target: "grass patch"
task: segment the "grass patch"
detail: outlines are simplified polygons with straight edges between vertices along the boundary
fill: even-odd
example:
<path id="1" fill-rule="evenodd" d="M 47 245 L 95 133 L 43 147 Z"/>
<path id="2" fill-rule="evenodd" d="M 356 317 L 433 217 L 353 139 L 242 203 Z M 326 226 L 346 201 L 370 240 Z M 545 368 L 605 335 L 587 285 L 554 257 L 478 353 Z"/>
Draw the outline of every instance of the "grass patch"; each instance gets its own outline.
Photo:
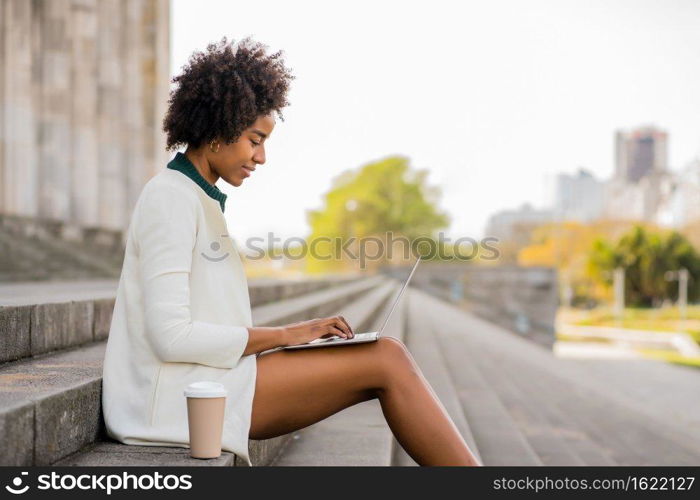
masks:
<path id="1" fill-rule="evenodd" d="M 587 342 L 595 343 L 608 344 L 614 343 L 614 341 L 610 339 L 604 338 L 594 338 L 583 336 L 570 335 L 566 334 L 559 333 L 555 333 L 555 339 L 562 341 Z"/>
<path id="2" fill-rule="evenodd" d="M 680 312 L 678 307 L 671 307 L 654 309 L 626 308 L 621 319 L 617 319 L 611 308 L 601 308 L 590 311 L 583 316 L 576 319 L 573 324 L 585 326 L 604 326 L 654 331 L 684 332 L 689 334 L 696 342 L 700 343 L 700 306 L 689 306 L 687 312 L 687 319 L 680 320 Z"/>
<path id="3" fill-rule="evenodd" d="M 645 358 L 656 359 L 664 361 L 692 367 L 700 369 L 700 358 L 696 357 L 686 357 L 672 351 L 649 349 L 636 349 L 636 351 L 643 355 Z"/>

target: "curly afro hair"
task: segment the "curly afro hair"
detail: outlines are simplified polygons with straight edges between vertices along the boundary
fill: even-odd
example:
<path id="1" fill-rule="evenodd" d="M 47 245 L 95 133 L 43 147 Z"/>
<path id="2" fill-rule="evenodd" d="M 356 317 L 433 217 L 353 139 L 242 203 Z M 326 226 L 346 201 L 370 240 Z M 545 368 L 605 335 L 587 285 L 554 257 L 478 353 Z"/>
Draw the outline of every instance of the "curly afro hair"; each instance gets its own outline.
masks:
<path id="1" fill-rule="evenodd" d="M 163 122 L 163 129 L 167 136 L 166 150 L 173 151 L 183 144 L 195 148 L 219 138 L 228 143 L 235 142 L 246 128 L 250 127 L 258 118 L 276 111 L 280 119 L 285 121 L 280 109 L 289 104 L 286 97 L 290 81 L 294 78 L 281 60 L 282 50 L 268 56 L 265 52 L 266 46 L 258 42 L 250 43 L 250 37 L 246 37 L 234 47 L 224 37 L 220 42 L 207 45 L 206 53 L 195 50 L 181 74 L 172 78 L 171 82 L 179 85 L 170 91 L 169 106 Z"/>

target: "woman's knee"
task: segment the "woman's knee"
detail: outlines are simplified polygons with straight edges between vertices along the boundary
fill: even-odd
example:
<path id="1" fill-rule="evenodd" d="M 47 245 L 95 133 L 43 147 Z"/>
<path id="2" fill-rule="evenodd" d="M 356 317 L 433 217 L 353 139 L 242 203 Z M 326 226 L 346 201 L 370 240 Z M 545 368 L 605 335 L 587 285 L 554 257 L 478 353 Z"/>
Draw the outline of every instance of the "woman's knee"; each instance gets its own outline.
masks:
<path id="1" fill-rule="evenodd" d="M 390 377 L 396 376 L 401 373 L 410 372 L 416 372 L 417 368 L 413 359 L 409 351 L 402 341 L 393 337 L 381 337 L 377 343 L 377 350 L 379 354 L 381 365 L 385 373 Z"/>
<path id="2" fill-rule="evenodd" d="M 404 343 L 400 340 L 394 337 L 387 336 L 383 337 L 380 337 L 377 342 L 379 348 L 384 355 L 391 356 L 405 356 L 409 354 L 408 350 Z"/>

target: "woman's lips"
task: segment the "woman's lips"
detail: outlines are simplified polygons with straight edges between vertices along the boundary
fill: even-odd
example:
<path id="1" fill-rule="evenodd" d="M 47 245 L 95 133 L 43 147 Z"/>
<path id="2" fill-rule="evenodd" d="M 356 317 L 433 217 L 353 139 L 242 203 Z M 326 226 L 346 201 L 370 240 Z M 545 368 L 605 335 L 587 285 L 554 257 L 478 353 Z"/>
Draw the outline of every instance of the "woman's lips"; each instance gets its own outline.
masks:
<path id="1" fill-rule="evenodd" d="M 252 171 L 246 167 L 242 167 L 242 169 L 245 175 L 245 177 L 249 177 L 251 175 Z"/>

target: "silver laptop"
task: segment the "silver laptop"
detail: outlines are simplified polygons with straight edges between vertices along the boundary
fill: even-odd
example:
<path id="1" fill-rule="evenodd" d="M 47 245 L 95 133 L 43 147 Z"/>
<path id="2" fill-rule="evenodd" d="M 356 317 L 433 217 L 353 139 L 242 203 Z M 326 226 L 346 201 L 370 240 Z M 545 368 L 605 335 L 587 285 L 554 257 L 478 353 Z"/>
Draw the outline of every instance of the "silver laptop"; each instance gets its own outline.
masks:
<path id="1" fill-rule="evenodd" d="M 307 343 L 281 347 L 284 349 L 298 349 L 352 344 L 376 341 L 382 334 L 390 318 L 401 298 L 419 263 L 422 258 L 419 257 L 403 285 L 381 327 L 379 331 L 355 334 L 352 338 L 347 339 L 337 336 L 323 338 L 319 338 Z"/>

